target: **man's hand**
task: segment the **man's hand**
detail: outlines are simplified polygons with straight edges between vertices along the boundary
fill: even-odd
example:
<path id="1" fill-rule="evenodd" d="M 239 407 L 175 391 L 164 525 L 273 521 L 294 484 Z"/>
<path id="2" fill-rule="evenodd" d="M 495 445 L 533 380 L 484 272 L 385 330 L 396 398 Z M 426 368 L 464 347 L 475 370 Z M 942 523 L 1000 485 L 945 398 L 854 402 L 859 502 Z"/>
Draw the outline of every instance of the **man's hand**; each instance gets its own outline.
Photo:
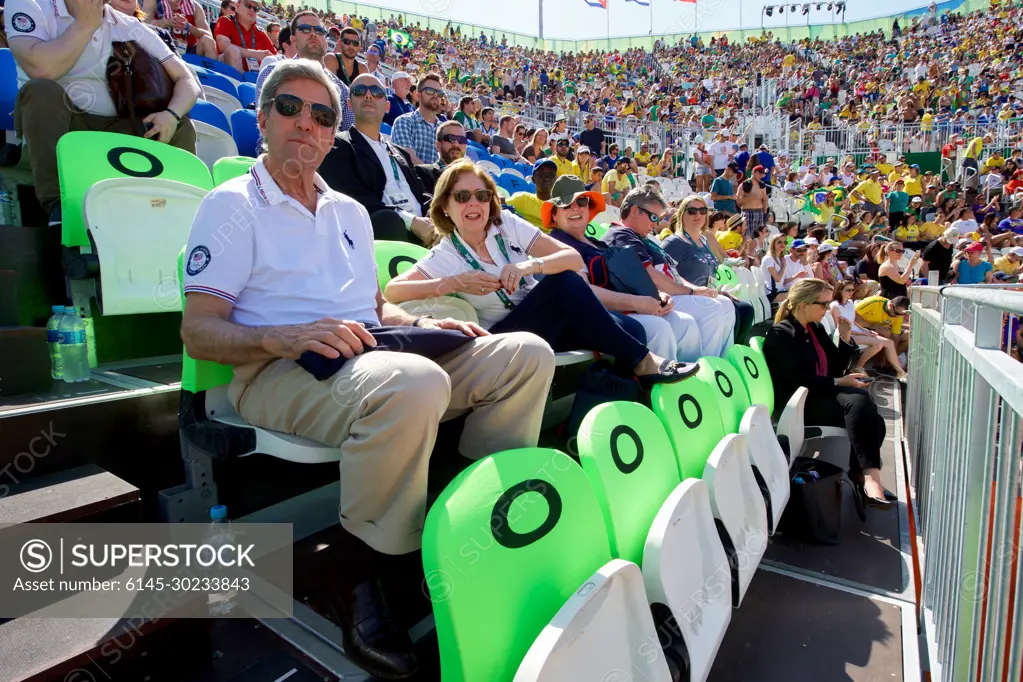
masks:
<path id="1" fill-rule="evenodd" d="M 674 300 L 672 296 L 664 292 L 659 292 L 659 296 L 661 305 L 659 316 L 664 316 L 671 312 L 674 308 Z"/>
<path id="2" fill-rule="evenodd" d="M 633 296 L 634 302 L 632 307 L 636 313 L 641 314 L 657 316 L 662 316 L 666 314 L 665 307 L 661 301 L 648 296 L 637 296 Z"/>
<path id="3" fill-rule="evenodd" d="M 173 13 L 171 20 L 171 27 L 175 30 L 180 32 L 185 30 L 188 25 L 188 22 L 184 15 L 179 13 Z"/>
<path id="4" fill-rule="evenodd" d="M 71 14 L 75 17 L 75 21 L 93 32 L 99 28 L 103 20 L 103 8 L 105 4 L 104 0 L 66 0 L 66 4 Z"/>
<path id="5" fill-rule="evenodd" d="M 296 361 L 305 351 L 312 351 L 334 360 L 341 355 L 350 360 L 364 351 L 366 347 L 376 347 L 376 341 L 363 324 L 353 321 L 325 318 L 312 323 L 270 328 L 263 339 L 262 345 L 265 350 L 275 356 Z"/>
<path id="6" fill-rule="evenodd" d="M 461 321 L 453 318 L 435 319 L 425 318 L 420 321 L 419 326 L 423 328 L 431 328 L 457 330 L 472 338 L 486 336 L 490 336 L 489 332 L 478 325 L 474 323 Z"/>
<path id="7" fill-rule="evenodd" d="M 429 219 L 418 217 L 413 217 L 409 228 L 416 237 L 429 248 L 433 246 L 440 239 L 440 235 L 436 231 L 432 223 Z"/>
<path id="8" fill-rule="evenodd" d="M 153 127 L 144 134 L 146 138 L 154 138 L 163 143 L 169 143 L 176 131 L 178 126 L 178 120 L 168 111 L 165 110 L 148 115 L 143 121 L 147 123 L 152 123 Z"/>
<path id="9" fill-rule="evenodd" d="M 703 297 L 715 298 L 718 296 L 718 292 L 711 288 L 702 286 L 698 286 L 692 288 L 692 295 L 705 296 Z"/>

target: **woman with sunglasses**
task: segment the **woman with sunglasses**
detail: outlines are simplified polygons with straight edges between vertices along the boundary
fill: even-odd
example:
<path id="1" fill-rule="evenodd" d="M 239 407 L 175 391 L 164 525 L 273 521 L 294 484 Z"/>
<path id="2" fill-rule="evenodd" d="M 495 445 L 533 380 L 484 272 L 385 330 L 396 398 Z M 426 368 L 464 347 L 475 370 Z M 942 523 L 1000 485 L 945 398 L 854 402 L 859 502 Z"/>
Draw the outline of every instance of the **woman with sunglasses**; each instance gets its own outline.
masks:
<path id="1" fill-rule="evenodd" d="M 672 218 L 671 225 L 673 234 L 663 241 L 662 248 L 675 262 L 675 271 L 679 277 L 700 286 L 714 287 L 717 267 L 727 258 L 727 254 L 712 233 L 705 229 L 708 219 L 708 209 L 704 200 L 697 195 L 691 195 L 682 200 L 679 209 Z M 755 319 L 755 311 L 750 303 L 738 300 L 726 293 L 719 293 L 730 300 L 735 310 L 735 341 L 745 344 Z"/>
<path id="2" fill-rule="evenodd" d="M 910 280 L 913 269 L 919 257 L 919 252 L 914 254 L 904 272 L 900 269 L 898 263 L 905 250 L 902 244 L 895 242 L 890 242 L 881 247 L 881 252 L 883 260 L 878 269 L 878 280 L 881 286 L 882 295 L 890 300 L 900 296 L 908 296 L 907 284 Z"/>
<path id="3" fill-rule="evenodd" d="M 851 337 L 854 343 L 864 348 L 854 362 L 853 372 L 863 372 L 867 362 L 878 354 L 883 352 L 886 360 L 895 370 L 898 381 L 905 381 L 908 375 L 903 369 L 897 355 L 895 345 L 892 340 L 856 324 L 856 293 L 869 294 L 865 287 L 846 280 L 835 289 L 835 297 L 829 308 L 837 327 L 844 318 L 851 326 Z M 861 286 L 865 291 L 856 292 Z"/>
<path id="4" fill-rule="evenodd" d="M 822 280 L 810 278 L 794 283 L 785 301 L 778 310 L 774 324 L 765 337 L 763 350 L 774 388 L 777 418 L 798 388 L 805 387 L 810 391 L 805 404 L 804 421 L 807 425 L 844 427 L 848 431 L 852 446 L 849 465 L 849 477 L 857 482 L 857 490 L 869 506 L 891 510 L 895 496 L 885 490 L 880 480 L 881 446 L 885 437 L 885 425 L 870 394 L 865 389 L 869 382 L 863 373 L 845 373 L 852 359 L 860 353 L 852 338 L 852 326 L 843 316 L 838 323 L 840 339 L 837 347 L 821 323 L 832 302 L 832 287 Z"/>
<path id="5" fill-rule="evenodd" d="M 442 238 L 429 254 L 385 286 L 384 295 L 392 304 L 456 294 L 473 305 L 481 325 L 493 334 L 527 330 L 545 339 L 556 351 L 593 350 L 613 356 L 620 368 L 635 375 L 644 387 L 681 380 L 695 373 L 697 368 L 649 353 L 641 326 L 625 317 L 616 318 L 600 303 L 585 280 L 577 274 L 585 266 L 579 253 L 545 234 L 521 218 L 501 210 L 494 181 L 485 170 L 464 159 L 449 166 L 438 181 L 429 214 Z M 622 326 L 634 324 L 637 330 L 631 333 Z"/>

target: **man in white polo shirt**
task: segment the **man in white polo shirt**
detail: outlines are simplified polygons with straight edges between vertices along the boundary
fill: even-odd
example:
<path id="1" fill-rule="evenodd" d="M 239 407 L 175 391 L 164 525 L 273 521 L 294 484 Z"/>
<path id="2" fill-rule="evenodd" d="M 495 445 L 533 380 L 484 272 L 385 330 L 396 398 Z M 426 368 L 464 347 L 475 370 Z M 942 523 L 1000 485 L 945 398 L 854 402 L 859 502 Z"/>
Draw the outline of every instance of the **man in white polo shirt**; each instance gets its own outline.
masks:
<path id="1" fill-rule="evenodd" d="M 199 84 L 186 65 L 161 39 L 158 34 L 135 18 L 124 15 L 110 7 L 102 0 L 11 0 L 5 8 L 5 26 L 10 48 L 16 61 L 19 87 L 14 113 L 15 130 L 27 144 L 37 198 L 49 215 L 51 225 L 60 225 L 60 192 L 57 169 L 56 146 L 60 137 L 70 131 L 84 130 L 142 134 L 142 130 L 132 131 L 129 118 L 120 118 L 110 94 L 106 71 L 114 42 L 134 41 L 161 63 L 174 84 L 173 96 L 165 110 L 146 115 L 138 125 L 150 125 L 144 136 L 195 153 L 195 131 L 187 115 L 201 93 Z"/>
<path id="2" fill-rule="evenodd" d="M 345 653 L 368 672 L 390 679 L 406 679 L 419 668 L 407 632 L 390 616 L 375 579 L 399 571 L 396 557 L 419 549 L 426 508 L 428 466 L 440 421 L 468 413 L 458 451 L 475 460 L 497 451 L 536 445 L 555 358 L 549 344 L 529 333 L 494 335 L 460 321 L 414 318 L 382 298 L 374 263 L 373 235 L 367 211 L 353 199 L 331 190 L 315 172 L 332 143 L 342 103 L 321 63 L 296 58 L 279 63 L 265 83 L 258 106 L 259 127 L 268 149 L 248 174 L 217 186 L 200 204 L 188 242 L 182 339 L 190 356 L 234 366 L 229 398 L 239 414 L 251 424 L 309 438 L 340 449 L 340 549 L 345 559 L 327 600 L 341 629 Z M 435 361 L 409 353 L 369 351 L 376 343 L 366 326 L 413 326 L 460 330 L 472 339 Z M 331 359 L 348 358 L 331 380 L 318 381 L 296 361 L 309 351 Z"/>

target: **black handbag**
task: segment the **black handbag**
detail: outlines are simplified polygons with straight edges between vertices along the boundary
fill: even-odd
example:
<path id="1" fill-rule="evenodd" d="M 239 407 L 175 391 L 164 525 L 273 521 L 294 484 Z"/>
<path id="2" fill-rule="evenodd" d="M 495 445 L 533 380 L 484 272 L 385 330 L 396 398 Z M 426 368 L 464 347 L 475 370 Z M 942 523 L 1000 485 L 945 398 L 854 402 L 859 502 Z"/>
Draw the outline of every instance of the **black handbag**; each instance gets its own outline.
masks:
<path id="1" fill-rule="evenodd" d="M 808 542 L 832 545 L 840 544 L 843 492 L 842 486 L 846 481 L 844 470 L 827 462 L 799 456 L 791 468 L 790 489 L 790 498 L 779 524 L 779 530 L 795 535 Z"/>

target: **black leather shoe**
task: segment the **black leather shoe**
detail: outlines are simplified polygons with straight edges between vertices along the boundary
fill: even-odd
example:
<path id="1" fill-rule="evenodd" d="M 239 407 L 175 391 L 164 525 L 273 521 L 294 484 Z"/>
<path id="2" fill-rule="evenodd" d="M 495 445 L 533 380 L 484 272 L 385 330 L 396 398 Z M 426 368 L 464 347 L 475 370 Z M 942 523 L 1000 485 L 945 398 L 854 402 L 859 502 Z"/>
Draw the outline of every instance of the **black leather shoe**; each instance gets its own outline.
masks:
<path id="1" fill-rule="evenodd" d="M 898 501 L 898 496 L 886 488 L 884 490 L 884 496 L 885 500 L 892 502 Z"/>
<path id="2" fill-rule="evenodd" d="M 330 590 L 328 603 L 334 617 L 342 632 L 342 642 L 345 653 L 358 665 L 371 674 L 386 679 L 405 679 L 417 674 L 419 666 L 408 631 L 400 625 L 391 613 L 376 581 L 371 579 L 349 590 L 337 587 Z"/>
<path id="3" fill-rule="evenodd" d="M 636 376 L 643 390 L 649 392 L 655 384 L 664 384 L 675 383 L 691 377 L 698 372 L 700 366 L 696 363 L 686 363 L 669 360 L 665 360 L 660 364 L 658 373 Z"/>

